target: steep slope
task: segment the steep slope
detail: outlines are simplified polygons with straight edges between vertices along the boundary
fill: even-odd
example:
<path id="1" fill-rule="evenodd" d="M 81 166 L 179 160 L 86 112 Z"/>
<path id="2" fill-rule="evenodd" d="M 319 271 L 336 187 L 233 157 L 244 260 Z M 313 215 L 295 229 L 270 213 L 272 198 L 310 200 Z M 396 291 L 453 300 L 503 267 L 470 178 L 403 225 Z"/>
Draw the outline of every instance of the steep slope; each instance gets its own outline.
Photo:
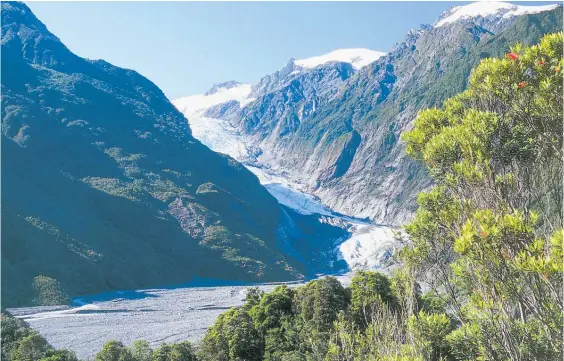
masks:
<path id="1" fill-rule="evenodd" d="M 268 156 L 277 157 L 276 148 L 283 148 L 283 144 L 287 138 L 291 136 L 303 121 L 309 117 L 320 107 L 327 103 L 336 96 L 339 90 L 355 72 L 352 64 L 341 62 L 330 62 L 305 70 L 293 70 L 285 77 L 278 79 L 273 83 L 265 85 L 266 79 L 261 80 L 257 86 L 253 87 L 257 99 L 242 109 L 229 119 L 231 123 L 262 149 L 269 149 Z M 269 90 L 263 95 L 257 95 L 259 89 L 263 91 Z M 291 61 L 292 69 L 296 68 L 295 63 Z"/>
<path id="2" fill-rule="evenodd" d="M 385 56 L 363 68 L 337 89 L 336 96 L 321 105 L 306 118 L 286 117 L 286 113 L 295 114 L 295 105 L 316 99 L 309 96 L 278 108 L 276 112 L 263 112 L 254 117 L 246 115 L 253 109 L 270 109 L 270 98 L 259 98 L 241 110 L 240 129 L 256 137 L 266 133 L 261 124 L 275 121 L 291 130 L 261 144 L 260 162 L 270 167 L 283 170 L 296 182 L 304 184 L 327 205 L 339 212 L 360 217 L 369 217 L 377 222 L 399 224 L 408 219 L 414 210 L 416 194 L 430 183 L 421 165 L 404 157 L 404 146 L 399 139 L 400 134 L 409 127 L 420 109 L 439 104 L 445 99 L 464 89 L 472 67 L 482 58 L 501 55 L 518 41 L 526 45 L 536 43 L 543 34 L 562 30 L 562 8 L 551 7 L 533 10 L 521 7 L 491 14 L 461 17 L 461 21 L 446 22 L 434 27 L 426 25 L 419 30 L 413 30 Z M 440 17 L 444 20 L 453 15 L 452 11 Z M 278 129 L 271 126 L 269 136 Z M 286 94 L 282 93 L 282 99 L 290 99 Z"/>
<path id="3" fill-rule="evenodd" d="M 117 289 L 126 289 L 188 282 L 193 276 L 245 280 L 278 280 L 296 277 L 300 274 L 276 248 L 277 236 L 285 226 L 280 207 L 255 176 L 230 157 L 216 154 L 193 138 L 186 120 L 155 85 L 134 71 L 119 68 L 100 60 L 85 60 L 73 54 L 21 3 L 3 2 L 2 10 L 2 306 L 64 302 L 67 296 Z"/>

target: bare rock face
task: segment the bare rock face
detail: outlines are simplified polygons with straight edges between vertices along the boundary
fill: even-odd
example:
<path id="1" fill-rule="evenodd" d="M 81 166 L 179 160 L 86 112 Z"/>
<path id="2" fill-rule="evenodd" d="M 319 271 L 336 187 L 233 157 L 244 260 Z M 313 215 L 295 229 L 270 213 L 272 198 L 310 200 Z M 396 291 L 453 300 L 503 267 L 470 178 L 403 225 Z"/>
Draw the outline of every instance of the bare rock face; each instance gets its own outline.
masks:
<path id="1" fill-rule="evenodd" d="M 206 109 L 203 113 L 204 117 L 220 119 L 229 120 L 240 108 L 240 103 L 235 100 L 231 100 L 226 102 L 212 106 Z"/>
<path id="2" fill-rule="evenodd" d="M 251 135 L 253 140 L 266 143 L 275 143 L 294 133 L 302 121 L 313 115 L 318 108 L 337 96 L 339 90 L 352 75 L 355 71 L 350 63 L 335 62 L 322 65 L 312 69 L 302 69 L 291 60 L 284 68 L 273 74 L 263 78 L 253 88 L 250 96 L 258 98 L 242 109 L 232 118 L 232 122 L 246 134 Z"/>

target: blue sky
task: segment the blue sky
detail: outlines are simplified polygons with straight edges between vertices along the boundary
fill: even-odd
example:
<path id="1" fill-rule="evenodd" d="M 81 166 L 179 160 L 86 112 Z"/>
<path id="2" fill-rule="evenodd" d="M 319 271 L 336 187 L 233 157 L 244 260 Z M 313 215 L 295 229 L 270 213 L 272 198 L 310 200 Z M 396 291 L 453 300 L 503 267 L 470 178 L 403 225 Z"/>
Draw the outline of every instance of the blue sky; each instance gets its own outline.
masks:
<path id="1" fill-rule="evenodd" d="M 289 58 L 302 58 L 320 55 L 339 48 L 363 47 L 383 51 L 389 50 L 392 45 L 401 40 L 410 28 L 417 28 L 421 24 L 434 22 L 437 17 L 451 6 L 465 4 L 449 2 L 215 2 L 31 2 L 27 4 L 41 21 L 74 52 L 83 57 L 105 60 L 115 65 L 136 70 L 157 84 L 170 99 L 204 92 L 214 84 L 225 81 L 255 82 L 262 76 L 281 68 Z"/>

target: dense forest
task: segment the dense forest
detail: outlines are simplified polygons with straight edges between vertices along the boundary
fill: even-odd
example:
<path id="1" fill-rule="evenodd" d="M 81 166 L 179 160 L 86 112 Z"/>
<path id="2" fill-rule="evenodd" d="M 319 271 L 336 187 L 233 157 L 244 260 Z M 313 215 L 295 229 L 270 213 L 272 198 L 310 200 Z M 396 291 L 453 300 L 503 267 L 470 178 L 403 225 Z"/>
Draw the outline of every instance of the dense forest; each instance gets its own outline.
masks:
<path id="1" fill-rule="evenodd" d="M 562 358 L 564 299 L 562 295 L 563 269 L 562 181 L 563 137 L 563 33 L 544 36 L 538 45 L 524 48 L 517 43 L 503 59 L 486 58 L 473 70 L 467 90 L 444 102 L 442 107 L 420 111 L 412 130 L 403 134 L 409 155 L 425 163 L 436 186 L 419 195 L 416 215 L 399 237 L 404 246 L 396 256 L 402 266 L 389 275 L 368 271 L 357 272 L 347 288 L 334 278 L 326 277 L 296 288 L 281 285 L 266 295 L 254 288 L 248 292 L 244 306 L 222 314 L 196 348 L 187 342 L 151 349 L 146 342 L 139 341 L 128 347 L 116 341 L 107 342 L 96 356 L 97 361 L 199 360 L 204 361 L 338 361 L 475 360 L 555 360 Z M 52 349 L 42 337 L 9 315 L 2 315 L 2 359 L 23 361 L 40 360 L 59 361 L 76 359 L 70 351 Z"/>

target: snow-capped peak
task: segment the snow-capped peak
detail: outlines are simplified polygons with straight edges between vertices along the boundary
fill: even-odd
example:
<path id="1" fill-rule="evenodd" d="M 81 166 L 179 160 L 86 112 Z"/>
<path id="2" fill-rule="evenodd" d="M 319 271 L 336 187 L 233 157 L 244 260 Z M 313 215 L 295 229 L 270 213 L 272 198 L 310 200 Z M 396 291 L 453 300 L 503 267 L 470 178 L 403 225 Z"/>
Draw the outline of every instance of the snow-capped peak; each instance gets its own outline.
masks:
<path id="1" fill-rule="evenodd" d="M 351 49 L 339 49 L 323 55 L 304 59 L 300 59 L 294 60 L 294 64 L 303 68 L 314 68 L 320 65 L 332 62 L 346 62 L 351 64 L 354 68 L 359 69 L 375 61 L 386 54 L 386 53 L 363 48 L 353 48 Z"/>
<path id="2" fill-rule="evenodd" d="M 470 19 L 480 17 L 484 18 L 489 17 L 497 19 L 505 19 L 521 15 L 538 13 L 554 9 L 560 5 L 530 6 L 516 5 L 511 3 L 492 1 L 481 1 L 466 5 L 454 7 L 442 14 L 434 25 L 435 27 L 439 27 L 462 20 Z"/>
<path id="3" fill-rule="evenodd" d="M 209 91 L 204 94 L 199 94 L 185 97 L 174 100 L 172 102 L 183 114 L 189 118 L 193 116 L 197 111 L 206 109 L 212 106 L 234 100 L 239 102 L 241 107 L 253 100 L 249 95 L 251 91 L 252 84 L 243 84 L 233 81 L 214 85 Z"/>

